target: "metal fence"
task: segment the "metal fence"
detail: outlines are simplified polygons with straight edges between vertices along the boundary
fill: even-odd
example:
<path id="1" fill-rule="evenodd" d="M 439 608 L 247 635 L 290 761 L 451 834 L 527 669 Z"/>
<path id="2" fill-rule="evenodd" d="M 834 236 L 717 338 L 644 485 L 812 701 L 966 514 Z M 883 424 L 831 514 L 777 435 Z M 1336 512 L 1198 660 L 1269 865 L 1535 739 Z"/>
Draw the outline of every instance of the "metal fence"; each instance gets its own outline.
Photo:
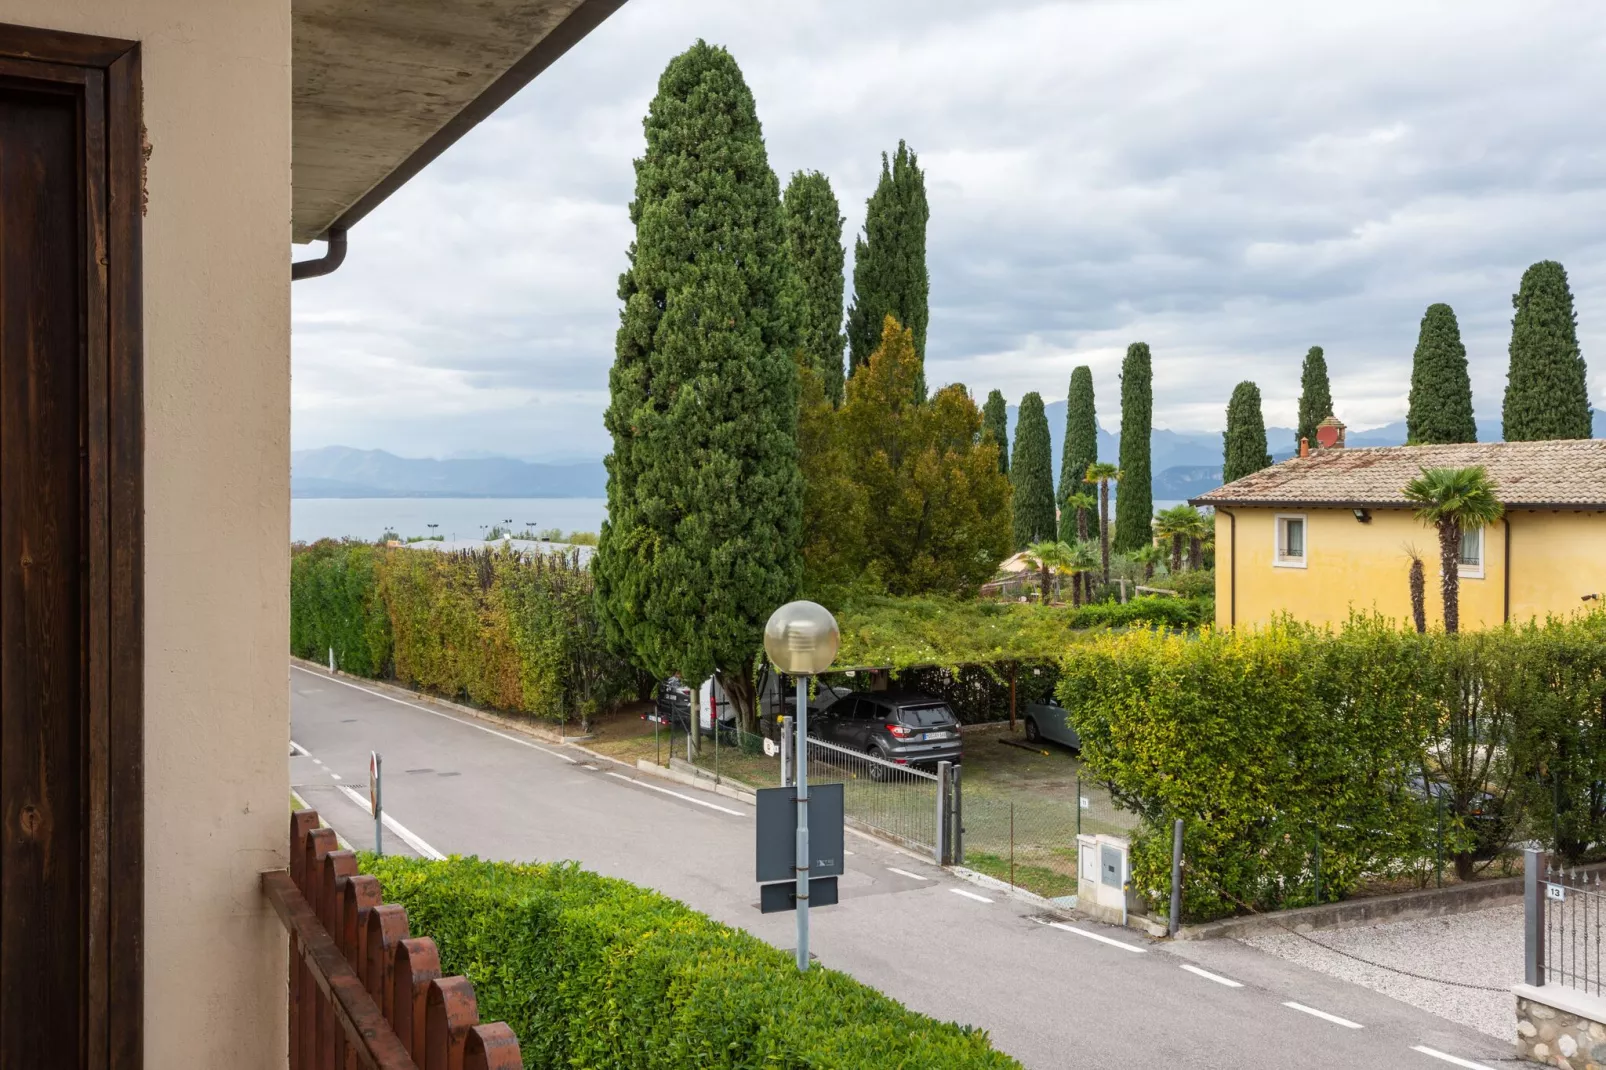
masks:
<path id="1" fill-rule="evenodd" d="M 1132 815 L 1116 810 L 1105 794 L 1094 785 L 1077 783 L 1078 801 L 1036 792 L 966 786 L 963 803 L 964 866 L 1049 898 L 1073 896 L 1077 890 L 1078 834 L 1126 835 L 1136 822 Z"/>
<path id="2" fill-rule="evenodd" d="M 1538 986 L 1549 984 L 1564 986 L 1597 995 L 1606 994 L 1603 984 L 1603 914 L 1606 910 L 1606 891 L 1600 870 L 1568 869 L 1555 865 L 1544 851 L 1528 850 L 1525 859 L 1525 969 L 1527 984 Z"/>
<path id="3" fill-rule="evenodd" d="M 938 775 L 811 738 L 808 742 L 808 776 L 810 783 L 842 783 L 844 787 L 844 807 L 846 820 L 912 849 L 936 855 L 941 847 L 939 808 L 940 788 Z"/>

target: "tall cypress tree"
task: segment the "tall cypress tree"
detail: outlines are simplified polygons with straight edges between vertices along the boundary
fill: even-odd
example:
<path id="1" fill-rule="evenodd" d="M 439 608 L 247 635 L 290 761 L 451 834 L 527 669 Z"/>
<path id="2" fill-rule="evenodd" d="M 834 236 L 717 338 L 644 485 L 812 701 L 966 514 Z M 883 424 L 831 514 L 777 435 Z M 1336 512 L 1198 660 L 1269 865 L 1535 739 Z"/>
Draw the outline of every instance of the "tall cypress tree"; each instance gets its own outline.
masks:
<path id="1" fill-rule="evenodd" d="M 1152 423 L 1152 364 L 1150 350 L 1146 343 L 1132 343 L 1123 362 L 1121 378 L 1122 413 L 1119 466 L 1121 474 L 1117 489 L 1116 521 L 1113 546 L 1117 552 L 1130 552 L 1152 542 L 1152 484 L 1151 445 Z"/>
<path id="2" fill-rule="evenodd" d="M 983 422 L 982 433 L 998 445 L 998 465 L 1001 473 L 1009 474 L 1009 448 L 1007 410 L 1007 404 L 1000 390 L 994 389 L 990 393 L 983 408 Z"/>
<path id="3" fill-rule="evenodd" d="M 1297 454 L 1302 439 L 1308 441 L 1312 450 L 1317 446 L 1316 427 L 1321 421 L 1334 414 L 1332 398 L 1327 368 L 1322 347 L 1312 346 L 1303 361 L 1301 376 L 1301 389 L 1294 449 Z"/>
<path id="4" fill-rule="evenodd" d="M 1228 403 L 1226 430 L 1224 434 L 1224 461 L 1223 482 L 1229 483 L 1267 467 L 1271 464 L 1263 416 L 1261 395 L 1257 385 L 1251 381 L 1243 381 L 1236 386 Z"/>
<path id="5" fill-rule="evenodd" d="M 798 377 L 793 355 L 796 341 L 778 181 L 769 166 L 753 97 L 729 52 L 700 41 L 667 65 L 645 120 L 646 152 L 636 163 L 637 184 L 629 215 L 637 231 L 618 290 L 623 304 L 605 422 L 614 444 L 608 459 L 608 508 L 594 565 L 598 607 L 609 641 L 653 675 L 699 680 L 718 668 L 744 722 L 754 724 L 752 674 L 768 614 L 795 594 L 801 577 L 802 482 L 798 457 Z"/>
<path id="6" fill-rule="evenodd" d="M 1065 437 L 1063 441 L 1058 496 L 1061 518 L 1060 540 L 1068 543 L 1075 541 L 1076 523 L 1075 511 L 1067 504 L 1074 495 L 1092 493 L 1094 488 L 1085 478 L 1088 467 L 1097 461 L 1097 428 L 1094 389 L 1090 367 L 1080 366 L 1073 369 L 1069 384 Z"/>
<path id="7" fill-rule="evenodd" d="M 1418 342 L 1414 355 L 1407 421 L 1407 441 L 1416 444 L 1476 442 L 1476 431 L 1467 358 L 1455 314 L 1448 304 L 1436 303 L 1428 307 L 1421 322 Z"/>
<path id="8" fill-rule="evenodd" d="M 1015 443 L 1011 463 L 1010 478 L 1013 488 L 1013 525 L 1015 548 L 1019 550 L 1034 542 L 1055 538 L 1057 534 L 1050 433 L 1042 399 L 1037 392 L 1025 394 L 1018 411 Z"/>
<path id="9" fill-rule="evenodd" d="M 1553 260 L 1532 264 L 1523 275 L 1518 293 L 1512 298 L 1516 312 L 1512 322 L 1508 384 L 1504 398 L 1503 431 L 1506 441 L 1588 438 L 1592 436 L 1592 414 L 1587 391 L 1587 369 L 1577 341 L 1573 301 L 1564 267 Z"/>
<path id="10" fill-rule="evenodd" d="M 843 317 L 845 252 L 842 243 L 842 217 L 828 178 L 819 172 L 795 172 L 783 195 L 788 252 L 799 286 L 799 344 L 812 367 L 819 373 L 826 396 L 838 407 L 843 400 Z"/>
<path id="11" fill-rule="evenodd" d="M 930 214 L 923 176 L 916 155 L 900 140 L 896 154 L 890 161 L 884 152 L 881 180 L 868 201 L 864 235 L 855 241 L 854 299 L 848 314 L 849 370 L 850 376 L 879 345 L 884 317 L 890 314 L 912 332 L 921 368 L 916 395 L 923 401 L 927 395 L 923 368 L 928 320 L 929 278 L 926 260 L 926 229 Z"/>

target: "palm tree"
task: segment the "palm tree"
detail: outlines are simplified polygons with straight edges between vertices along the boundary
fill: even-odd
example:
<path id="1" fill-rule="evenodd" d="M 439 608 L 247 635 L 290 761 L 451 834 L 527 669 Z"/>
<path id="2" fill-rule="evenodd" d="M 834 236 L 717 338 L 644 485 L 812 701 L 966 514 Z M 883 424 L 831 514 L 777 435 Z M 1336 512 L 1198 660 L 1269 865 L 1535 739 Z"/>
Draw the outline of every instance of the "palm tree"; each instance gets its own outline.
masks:
<path id="1" fill-rule="evenodd" d="M 1454 635 L 1459 629 L 1459 565 L 1463 532 L 1487 527 L 1503 515 L 1503 507 L 1497 497 L 1495 487 L 1482 466 L 1460 468 L 1425 469 L 1401 490 L 1404 497 L 1417 506 L 1415 515 L 1421 522 L 1436 526 L 1439 538 L 1441 562 L 1441 586 L 1445 631 Z"/>
<path id="2" fill-rule="evenodd" d="M 1406 552 L 1410 561 L 1408 572 L 1408 580 L 1412 610 L 1413 622 L 1418 635 L 1426 632 L 1425 600 L 1425 576 L 1423 562 L 1420 555 L 1414 546 L 1406 546 Z"/>
<path id="3" fill-rule="evenodd" d="M 1133 561 L 1143 566 L 1145 583 L 1153 579 L 1156 566 L 1164 558 L 1164 551 L 1157 545 L 1151 542 L 1136 550 L 1129 555 Z"/>
<path id="4" fill-rule="evenodd" d="M 1106 462 L 1095 462 L 1089 466 L 1085 480 L 1090 483 L 1097 483 L 1099 487 L 1100 523 L 1100 543 L 1103 581 L 1107 584 L 1110 578 L 1109 488 L 1111 480 L 1120 480 L 1120 470 L 1116 465 Z"/>
<path id="5" fill-rule="evenodd" d="M 1097 499 L 1091 494 L 1084 492 L 1078 492 L 1068 496 L 1066 500 L 1066 508 L 1075 510 L 1076 522 L 1076 536 L 1078 543 L 1088 540 L 1088 519 L 1097 505 Z M 1073 578 L 1073 584 L 1079 583 L 1083 585 L 1087 598 L 1091 602 L 1091 581 L 1089 573 L 1082 573 Z"/>
<path id="6" fill-rule="evenodd" d="M 1071 552 L 1066 568 L 1073 576 L 1073 607 L 1081 605 L 1084 600 L 1081 596 L 1085 589 L 1085 601 L 1091 604 L 1091 574 L 1100 567 L 1100 558 L 1099 549 L 1090 539 L 1080 539 L 1070 548 Z"/>
<path id="7" fill-rule="evenodd" d="M 1042 604 L 1047 605 L 1051 602 L 1051 576 L 1064 573 L 1072 552 L 1071 548 L 1065 543 L 1053 540 L 1044 540 L 1029 545 L 1026 551 L 1027 556 L 1035 562 L 1040 572 L 1041 580 Z"/>
<path id="8" fill-rule="evenodd" d="M 1183 504 L 1162 511 L 1157 514 L 1154 521 L 1155 533 L 1161 538 L 1169 538 L 1171 545 L 1171 550 L 1169 567 L 1173 574 L 1181 571 L 1184 540 L 1188 538 L 1197 514 L 1191 507 Z"/>
<path id="9" fill-rule="evenodd" d="M 1185 534 L 1189 543 L 1189 551 L 1188 566 L 1190 570 L 1198 570 L 1203 568 L 1203 544 L 1213 533 L 1212 527 L 1205 519 L 1202 513 L 1191 505 L 1184 505 L 1176 508 L 1187 510 L 1187 520 Z"/>

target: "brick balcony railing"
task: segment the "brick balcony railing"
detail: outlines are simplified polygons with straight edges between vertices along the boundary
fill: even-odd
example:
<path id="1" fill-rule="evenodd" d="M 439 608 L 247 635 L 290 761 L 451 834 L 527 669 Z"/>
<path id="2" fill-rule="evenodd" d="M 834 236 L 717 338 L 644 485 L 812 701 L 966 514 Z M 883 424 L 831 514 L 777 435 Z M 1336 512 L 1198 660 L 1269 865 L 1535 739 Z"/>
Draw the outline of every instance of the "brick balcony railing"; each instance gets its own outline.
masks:
<path id="1" fill-rule="evenodd" d="M 479 1024 L 474 989 L 465 977 L 442 978 L 436 944 L 427 937 L 410 937 L 405 909 L 383 903 L 377 878 L 358 874 L 355 854 L 338 847 L 334 831 L 320 827 L 317 812 L 303 809 L 291 815 L 291 869 L 262 873 L 262 888 L 289 932 L 289 1067 L 295 1070 L 519 1070 L 522 1066 L 518 1042 L 506 1023 Z"/>

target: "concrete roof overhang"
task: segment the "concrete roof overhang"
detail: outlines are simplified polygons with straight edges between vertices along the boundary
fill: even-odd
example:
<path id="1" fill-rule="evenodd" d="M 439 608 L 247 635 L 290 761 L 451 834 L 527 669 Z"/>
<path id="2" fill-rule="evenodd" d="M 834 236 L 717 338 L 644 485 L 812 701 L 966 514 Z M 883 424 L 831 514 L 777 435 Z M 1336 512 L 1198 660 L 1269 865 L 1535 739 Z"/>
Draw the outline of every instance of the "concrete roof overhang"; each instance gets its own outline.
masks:
<path id="1" fill-rule="evenodd" d="M 292 240 L 299 244 L 324 238 L 330 229 L 350 227 L 543 71 L 626 1 L 622 0 L 293 0 L 293 187 Z"/>

